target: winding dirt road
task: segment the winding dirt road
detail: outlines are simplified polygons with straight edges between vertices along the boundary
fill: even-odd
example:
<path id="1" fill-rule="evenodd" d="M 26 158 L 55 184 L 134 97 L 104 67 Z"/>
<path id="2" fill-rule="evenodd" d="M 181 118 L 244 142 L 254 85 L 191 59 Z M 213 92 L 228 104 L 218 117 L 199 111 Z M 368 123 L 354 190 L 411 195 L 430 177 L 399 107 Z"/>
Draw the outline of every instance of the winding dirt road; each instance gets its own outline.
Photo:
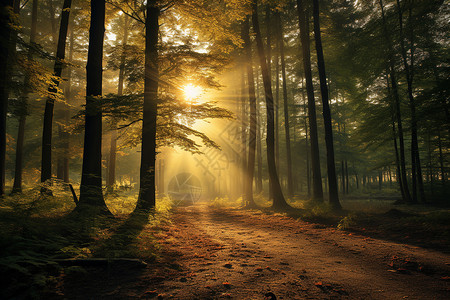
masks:
<path id="1" fill-rule="evenodd" d="M 144 298 L 158 297 L 164 299 L 263 299 L 266 292 L 272 292 L 279 299 L 450 299 L 450 256 L 436 251 L 354 235 L 328 227 L 297 220 L 277 214 L 270 215 L 255 211 L 246 211 L 231 209 L 216 209 L 203 205 L 194 206 L 177 208 L 173 216 L 173 224 L 164 230 L 158 236 L 166 253 L 180 266 L 180 270 L 172 274 L 170 279 L 161 280 L 151 292 L 141 295 Z"/>

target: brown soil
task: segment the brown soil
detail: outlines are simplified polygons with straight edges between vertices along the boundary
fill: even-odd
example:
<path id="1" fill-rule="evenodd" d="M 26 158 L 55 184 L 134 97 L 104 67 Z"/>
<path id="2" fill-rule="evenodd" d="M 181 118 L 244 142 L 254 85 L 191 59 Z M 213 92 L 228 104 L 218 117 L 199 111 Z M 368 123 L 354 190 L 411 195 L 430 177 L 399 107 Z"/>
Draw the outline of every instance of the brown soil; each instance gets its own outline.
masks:
<path id="1" fill-rule="evenodd" d="M 258 211 L 246 211 L 234 209 L 216 209 L 203 205 L 177 208 L 174 212 L 172 224 L 163 228 L 157 235 L 161 248 L 162 257 L 155 263 L 142 270 L 90 270 L 90 275 L 77 279 L 72 278 L 63 290 L 65 298 L 84 299 L 157 299 L 265 299 L 265 294 L 271 292 L 281 299 L 449 299 L 450 289 L 450 255 L 418 247 L 380 240 L 337 230 L 333 228 L 297 220 L 278 214 L 269 215 Z"/>

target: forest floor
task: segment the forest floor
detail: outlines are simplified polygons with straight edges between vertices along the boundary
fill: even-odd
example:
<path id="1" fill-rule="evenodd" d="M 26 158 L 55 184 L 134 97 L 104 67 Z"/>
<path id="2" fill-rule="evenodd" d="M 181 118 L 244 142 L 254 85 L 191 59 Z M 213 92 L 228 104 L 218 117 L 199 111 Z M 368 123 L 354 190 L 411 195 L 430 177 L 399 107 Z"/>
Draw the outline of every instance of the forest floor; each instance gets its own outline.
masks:
<path id="1" fill-rule="evenodd" d="M 174 208 L 170 222 L 159 226 L 154 233 L 161 255 L 144 269 L 125 268 L 91 269 L 86 275 L 66 277 L 60 288 L 64 298 L 77 299 L 265 299 L 265 293 L 272 292 L 279 299 L 448 299 L 450 292 L 450 257 L 448 247 L 439 251 L 392 241 L 392 236 L 384 229 L 384 237 L 377 229 L 377 223 L 357 232 L 339 230 L 334 226 L 308 222 L 280 214 L 230 208 L 216 208 L 202 204 L 193 206 Z"/>

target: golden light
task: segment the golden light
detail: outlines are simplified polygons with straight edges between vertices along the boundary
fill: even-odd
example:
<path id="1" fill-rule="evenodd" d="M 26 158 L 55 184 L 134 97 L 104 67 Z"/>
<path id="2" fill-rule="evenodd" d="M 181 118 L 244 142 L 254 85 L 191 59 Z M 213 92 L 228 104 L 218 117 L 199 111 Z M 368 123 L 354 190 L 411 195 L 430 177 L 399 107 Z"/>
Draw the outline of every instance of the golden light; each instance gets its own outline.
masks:
<path id="1" fill-rule="evenodd" d="M 183 90 L 186 100 L 191 101 L 197 98 L 202 94 L 203 90 L 200 86 L 197 86 L 192 84 L 188 84 L 184 86 Z"/>

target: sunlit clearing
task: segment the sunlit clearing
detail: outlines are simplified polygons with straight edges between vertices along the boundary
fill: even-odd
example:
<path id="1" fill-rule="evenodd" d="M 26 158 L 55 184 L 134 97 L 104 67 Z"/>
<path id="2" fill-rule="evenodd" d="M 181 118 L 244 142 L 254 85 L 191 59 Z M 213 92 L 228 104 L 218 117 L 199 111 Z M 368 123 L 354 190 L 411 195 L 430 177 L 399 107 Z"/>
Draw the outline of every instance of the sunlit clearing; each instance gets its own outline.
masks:
<path id="1" fill-rule="evenodd" d="M 183 90 L 186 100 L 190 101 L 197 98 L 202 94 L 203 90 L 201 87 L 193 85 L 194 84 L 189 84 L 184 86 Z"/>

